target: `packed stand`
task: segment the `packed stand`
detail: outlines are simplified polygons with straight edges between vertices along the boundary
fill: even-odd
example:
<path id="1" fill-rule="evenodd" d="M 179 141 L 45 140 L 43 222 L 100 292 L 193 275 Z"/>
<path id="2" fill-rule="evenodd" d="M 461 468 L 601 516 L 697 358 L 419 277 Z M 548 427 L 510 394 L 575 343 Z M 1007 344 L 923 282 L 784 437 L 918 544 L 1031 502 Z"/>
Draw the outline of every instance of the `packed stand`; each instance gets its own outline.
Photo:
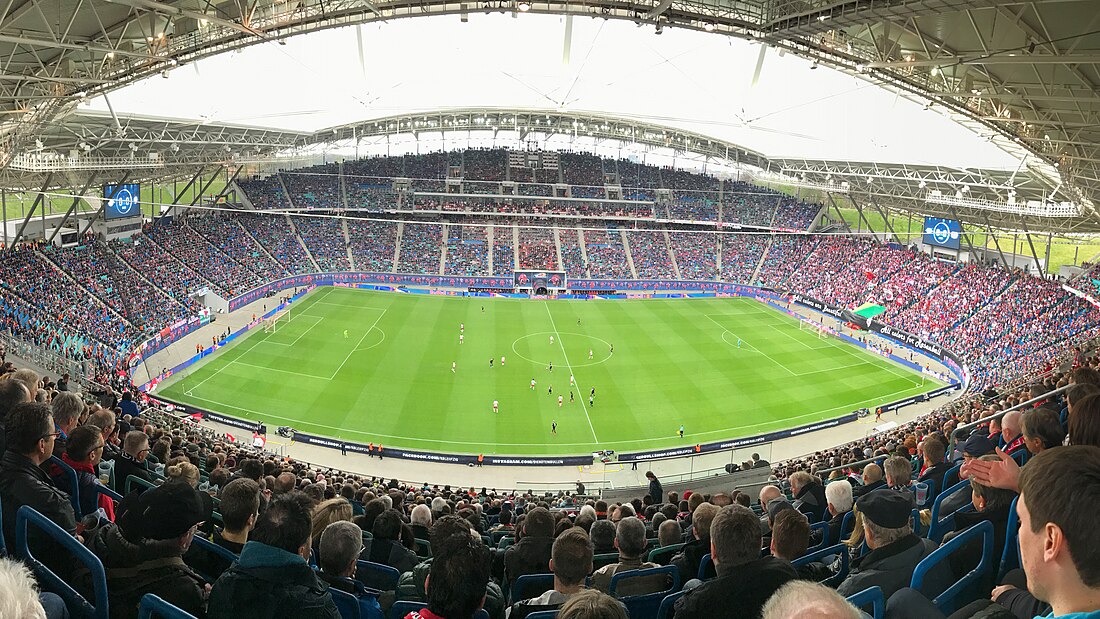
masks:
<path id="1" fill-rule="evenodd" d="M 1000 293 L 1010 284 L 1013 276 L 1002 270 L 969 263 L 958 267 L 954 273 L 942 281 L 924 297 L 892 318 L 891 324 L 932 341 L 942 341 L 946 333 L 961 321 L 966 319 Z"/>
<path id="2" fill-rule="evenodd" d="M 282 215 L 275 216 L 251 214 L 241 214 L 238 220 L 254 241 L 273 257 L 283 268 L 287 276 L 313 272 L 316 270 L 298 237 L 293 231 L 288 216 Z"/>
<path id="3" fill-rule="evenodd" d="M 178 220 L 168 224 L 146 225 L 145 236 L 189 267 L 209 278 L 214 287 L 226 298 L 231 298 L 247 291 L 263 283 L 259 275 L 237 262 L 231 259 L 188 225 Z"/>
<path id="4" fill-rule="evenodd" d="M 558 231 L 559 241 L 562 258 L 562 267 L 570 278 L 587 278 L 583 253 L 579 241 L 579 233 L 575 227 L 559 227 Z"/>
<path id="5" fill-rule="evenodd" d="M 668 245 L 664 231 L 655 231 L 632 230 L 627 232 L 627 240 L 638 279 L 677 279 L 671 260 Z"/>
<path id="6" fill-rule="evenodd" d="M 818 242 L 817 237 L 806 238 L 800 235 L 772 235 L 756 280 L 763 285 L 775 288 L 782 288 L 789 277 L 799 269 L 808 256 L 816 247 Z"/>
<path id="7" fill-rule="evenodd" d="M 406 223 L 403 227 L 399 263 L 396 271 L 400 273 L 438 275 L 440 271 L 440 264 L 442 244 L 442 227 L 437 224 L 414 224 Z"/>
<path id="8" fill-rule="evenodd" d="M 349 219 L 346 223 L 355 267 L 357 271 L 388 273 L 393 272 L 397 224 L 390 222 Z"/>
<path id="9" fill-rule="evenodd" d="M 249 180 L 240 181 L 236 183 L 246 195 L 256 210 L 287 209 L 291 207 L 278 175 L 271 175 L 262 179 L 257 178 Z"/>
<path id="10" fill-rule="evenodd" d="M 239 264 L 244 265 L 258 274 L 264 282 L 284 276 L 285 268 L 265 252 L 261 243 L 250 235 L 241 225 L 242 221 L 237 216 L 217 214 L 211 214 L 188 218 L 187 224 L 213 245 Z M 261 215 L 257 217 L 282 217 L 278 215 Z"/>
<path id="11" fill-rule="evenodd" d="M 309 217 L 293 217 L 293 222 L 298 234 L 305 243 L 310 254 L 323 272 L 329 272 L 350 271 L 350 266 L 348 259 L 348 243 L 344 235 L 343 223 L 340 219 Z"/>
<path id="12" fill-rule="evenodd" d="M 519 226 L 519 269 L 549 270 L 560 270 L 557 257 L 557 252 L 553 229 L 542 227 L 531 227 Z"/>
<path id="13" fill-rule="evenodd" d="M 208 281 L 193 270 L 187 267 L 158 245 L 149 241 L 141 234 L 130 239 L 115 239 L 108 241 L 108 249 L 137 272 L 147 278 L 179 303 L 194 308 L 197 303 L 189 294 L 207 285 Z"/>
<path id="14" fill-rule="evenodd" d="M 716 259 L 717 255 L 717 243 L 715 234 L 698 232 L 677 232 L 668 232 L 670 245 L 675 252 L 676 263 L 680 273 L 681 279 L 707 281 L 712 281 L 717 279 Z"/>
<path id="15" fill-rule="evenodd" d="M 770 238 L 766 235 L 750 234 L 722 234 L 719 239 L 722 254 L 721 277 L 724 281 L 747 284 L 751 284 L 754 273 L 770 242 Z"/>
<path id="16" fill-rule="evenodd" d="M 514 272 L 516 258 L 514 248 L 514 227 L 510 225 L 495 225 L 492 231 L 493 251 L 493 276 L 511 276 Z"/>
<path id="17" fill-rule="evenodd" d="M 196 304 L 186 297 L 182 298 L 186 304 L 177 302 L 149 283 L 118 258 L 110 254 L 104 245 L 93 237 L 87 237 L 84 244 L 64 249 L 44 247 L 45 255 L 77 281 L 80 285 L 100 298 L 128 318 L 141 331 L 158 330 L 165 324 L 170 324 L 190 313 L 197 314 L 199 309 Z"/>
<path id="18" fill-rule="evenodd" d="M 453 224 L 448 226 L 448 231 L 445 273 L 449 275 L 474 276 L 484 276 L 488 274 L 487 228 L 477 226 L 465 226 Z"/>
<path id="19" fill-rule="evenodd" d="M 500 149 L 485 150 L 479 149 L 468 149 L 462 154 L 463 168 L 463 176 L 464 182 L 473 181 L 493 181 L 498 183 L 506 178 L 507 151 Z"/>
<path id="20" fill-rule="evenodd" d="M 300 209 L 344 209 L 344 198 L 341 186 L 340 168 L 338 164 L 333 163 L 298 169 L 280 174 L 290 196 L 290 200 L 294 207 Z"/>
<path id="21" fill-rule="evenodd" d="M 584 230 L 585 251 L 588 258 L 588 273 L 594 278 L 624 279 L 631 278 L 631 273 L 622 242 L 621 234 L 617 228 L 609 228 L 598 230 Z"/>
<path id="22" fill-rule="evenodd" d="M 681 195 L 666 205 L 667 209 L 666 218 L 681 221 L 718 221 L 718 206 L 715 195 L 707 194 L 692 194 L 688 195 Z"/>

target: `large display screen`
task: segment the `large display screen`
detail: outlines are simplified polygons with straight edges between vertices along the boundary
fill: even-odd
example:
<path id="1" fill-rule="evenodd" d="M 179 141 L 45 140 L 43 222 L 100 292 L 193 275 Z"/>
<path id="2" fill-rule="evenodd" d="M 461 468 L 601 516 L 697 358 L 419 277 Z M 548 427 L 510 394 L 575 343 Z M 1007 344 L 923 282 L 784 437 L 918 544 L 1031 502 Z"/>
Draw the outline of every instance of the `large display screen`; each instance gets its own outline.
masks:
<path id="1" fill-rule="evenodd" d="M 924 222 L 923 241 L 925 244 L 954 249 L 959 250 L 962 231 L 960 223 L 955 220 L 930 217 L 926 217 Z"/>
<path id="2" fill-rule="evenodd" d="M 141 212 L 140 205 L 140 184 L 109 184 L 104 186 L 104 198 L 107 202 L 105 209 L 105 219 L 110 220 L 139 216 Z"/>
<path id="3" fill-rule="evenodd" d="M 558 271 L 514 271 L 514 288 L 527 288 L 536 289 L 540 288 L 555 289 L 564 289 L 566 286 L 566 273 Z"/>

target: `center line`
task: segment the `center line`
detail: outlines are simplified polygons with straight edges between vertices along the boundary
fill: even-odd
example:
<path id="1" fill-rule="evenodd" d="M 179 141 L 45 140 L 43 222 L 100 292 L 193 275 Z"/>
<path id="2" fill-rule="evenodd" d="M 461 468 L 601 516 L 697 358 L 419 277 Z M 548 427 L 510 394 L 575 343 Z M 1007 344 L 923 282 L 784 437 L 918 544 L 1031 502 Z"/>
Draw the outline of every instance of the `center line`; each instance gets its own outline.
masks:
<path id="1" fill-rule="evenodd" d="M 562 350 L 565 360 L 566 366 L 574 380 L 580 396 L 580 400 L 594 440 L 597 444 L 599 442 L 589 415 L 586 406 L 583 401 L 583 390 L 579 388 L 580 381 L 575 380 L 575 375 L 570 363 L 561 338 L 561 334 L 559 333 L 549 308 L 548 302 L 544 301 L 544 305 L 551 323 L 552 329 L 558 337 L 558 343 Z"/>

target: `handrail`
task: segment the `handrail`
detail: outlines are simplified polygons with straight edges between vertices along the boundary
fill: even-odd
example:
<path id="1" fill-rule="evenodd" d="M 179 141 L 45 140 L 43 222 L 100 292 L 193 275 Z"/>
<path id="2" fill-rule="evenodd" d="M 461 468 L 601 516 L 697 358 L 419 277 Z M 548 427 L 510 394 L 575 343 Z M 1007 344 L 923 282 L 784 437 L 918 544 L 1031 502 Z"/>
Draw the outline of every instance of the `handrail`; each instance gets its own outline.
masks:
<path id="1" fill-rule="evenodd" d="M 816 473 L 820 478 L 823 473 L 828 473 L 838 470 L 850 468 L 856 466 L 863 466 L 883 460 L 887 459 L 889 455 L 881 455 L 851 463 L 850 463 L 824 469 L 817 469 Z"/>
<path id="2" fill-rule="evenodd" d="M 1050 391 L 992 415 L 980 419 L 976 421 L 958 426 L 951 434 L 948 454 L 952 453 L 957 444 L 956 438 L 963 430 L 969 430 L 992 421 L 1001 419 L 1009 412 L 1019 410 L 1024 407 L 1049 398 L 1050 396 L 1060 394 L 1068 390 L 1074 385 L 1070 384 Z"/>

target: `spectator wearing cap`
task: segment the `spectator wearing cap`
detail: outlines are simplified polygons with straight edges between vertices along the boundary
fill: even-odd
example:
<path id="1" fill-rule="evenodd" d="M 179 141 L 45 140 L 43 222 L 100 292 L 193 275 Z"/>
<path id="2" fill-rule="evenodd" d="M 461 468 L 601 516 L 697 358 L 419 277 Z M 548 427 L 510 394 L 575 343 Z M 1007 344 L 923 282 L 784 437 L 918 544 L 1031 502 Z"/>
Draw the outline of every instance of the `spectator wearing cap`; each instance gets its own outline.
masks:
<path id="1" fill-rule="evenodd" d="M 102 561 L 107 576 L 109 601 L 112 619 L 136 618 L 141 596 L 151 592 L 187 612 L 200 617 L 205 614 L 205 593 L 203 580 L 185 564 L 182 557 L 191 545 L 193 536 L 203 518 L 202 503 L 197 491 L 185 482 L 169 482 L 141 494 L 132 494 L 120 505 L 118 523 L 108 523 L 86 534 L 86 546 Z"/>
<path id="2" fill-rule="evenodd" d="M 643 561 L 646 548 L 645 525 L 636 516 L 627 516 L 620 521 L 616 529 L 615 543 L 619 556 L 619 562 L 601 567 L 592 574 L 592 587 L 607 593 L 613 576 L 620 572 L 658 567 L 657 564 Z M 639 578 L 626 581 L 623 586 L 617 588 L 617 595 L 639 595 L 651 593 L 665 589 L 666 578 L 663 574 L 653 578 Z"/>
<path id="3" fill-rule="evenodd" d="M 846 597 L 873 586 L 879 586 L 887 598 L 910 582 L 915 566 L 936 549 L 937 544 L 914 535 L 910 522 L 912 509 L 911 498 L 891 489 L 881 489 L 865 495 L 856 504 L 863 517 L 864 538 L 872 552 L 853 561 L 850 574 L 838 588 L 839 593 Z M 930 575 L 930 590 L 943 590 L 950 581 L 949 577 L 942 573 L 946 570 L 934 571 Z"/>
<path id="4" fill-rule="evenodd" d="M 75 535 L 77 526 L 76 517 L 68 495 L 55 487 L 41 466 L 53 453 L 53 442 L 57 436 L 49 405 L 33 402 L 15 405 L 7 417 L 7 449 L 0 460 L 0 500 L 3 506 L 3 533 L 8 549 L 15 548 L 15 535 L 16 513 L 20 506 L 28 505 L 69 533 Z M 32 540 L 31 552 L 41 558 L 49 556 L 48 550 L 52 545 L 42 543 L 35 536 Z"/>
<path id="5" fill-rule="evenodd" d="M 208 617 L 212 619 L 264 619 L 274 617 L 317 619 L 339 619 L 340 615 L 326 586 L 307 563 L 311 547 L 311 526 L 310 500 L 304 493 L 293 491 L 274 498 L 261 515 L 237 561 L 216 580 L 210 594 Z"/>
<path id="6" fill-rule="evenodd" d="M 769 597 L 784 584 L 797 578 L 797 573 L 789 562 L 770 556 L 760 557 L 761 535 L 758 517 L 750 510 L 740 505 L 730 505 L 722 508 L 714 517 L 711 526 L 711 555 L 716 567 L 717 576 L 690 589 L 675 603 L 673 619 L 729 619 L 758 616 Z"/>
<path id="7" fill-rule="evenodd" d="M 670 563 L 679 569 L 681 582 L 685 582 L 698 574 L 699 566 L 703 557 L 710 552 L 710 530 L 714 517 L 719 511 L 718 507 L 708 502 L 699 505 L 693 513 L 692 539 L 686 543 L 680 551 L 672 559 Z M 675 524 L 674 520 L 667 521 Z"/>
<path id="8" fill-rule="evenodd" d="M 1095 506 L 1100 503 L 1100 447 L 1079 445 L 1043 451 L 1021 468 L 1019 480 L 1020 496 L 1016 508 L 1020 523 L 1018 538 L 1021 561 L 1026 583 L 1000 585 L 992 590 L 991 601 L 976 603 L 965 608 L 973 616 L 1006 616 L 991 611 L 1007 609 L 1016 617 L 1051 617 L 1057 619 L 1100 619 L 1100 528 L 1095 526 Z M 888 602 L 887 616 L 903 619 L 945 619 L 945 615 L 928 599 L 912 589 L 904 589 Z"/>
<path id="9" fill-rule="evenodd" d="M 524 619 L 529 613 L 559 609 L 571 596 L 585 590 L 585 579 L 592 570 L 593 564 L 593 547 L 587 534 L 578 527 L 571 527 L 558 536 L 554 541 L 550 563 L 550 569 L 554 576 L 553 588 L 537 597 L 517 602 L 508 609 L 506 615 L 507 619 Z"/>

